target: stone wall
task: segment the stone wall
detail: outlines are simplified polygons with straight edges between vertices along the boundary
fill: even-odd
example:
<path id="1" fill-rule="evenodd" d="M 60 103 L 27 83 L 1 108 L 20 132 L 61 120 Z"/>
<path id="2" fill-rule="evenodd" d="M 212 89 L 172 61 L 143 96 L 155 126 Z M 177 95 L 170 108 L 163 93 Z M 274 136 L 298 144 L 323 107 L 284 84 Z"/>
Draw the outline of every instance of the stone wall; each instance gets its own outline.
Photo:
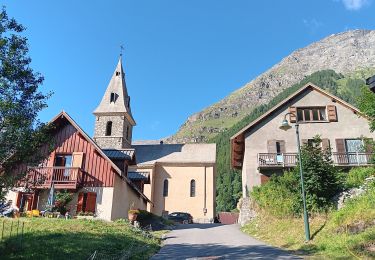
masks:
<path id="1" fill-rule="evenodd" d="M 109 148 L 116 149 L 129 148 L 130 146 L 132 134 L 132 126 L 127 120 L 125 116 L 111 116 L 96 116 L 95 126 L 94 141 L 103 149 Z M 108 121 L 112 121 L 112 127 L 111 136 L 106 136 L 106 127 Z M 128 141 L 127 136 L 130 136 Z"/>
<path id="2" fill-rule="evenodd" d="M 238 222 L 241 226 L 243 226 L 248 222 L 255 218 L 256 216 L 256 212 L 254 209 L 254 204 L 251 199 L 252 198 L 247 197 L 245 198 L 241 198 L 238 204 L 238 207 L 240 211 Z"/>

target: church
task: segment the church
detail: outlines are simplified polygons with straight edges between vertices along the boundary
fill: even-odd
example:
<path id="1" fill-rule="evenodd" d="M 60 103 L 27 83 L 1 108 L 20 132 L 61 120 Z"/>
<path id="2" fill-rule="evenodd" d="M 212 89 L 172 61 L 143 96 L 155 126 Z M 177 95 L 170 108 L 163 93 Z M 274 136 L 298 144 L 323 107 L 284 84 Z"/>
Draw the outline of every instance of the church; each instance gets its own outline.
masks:
<path id="1" fill-rule="evenodd" d="M 22 211 L 26 211 L 36 209 L 43 210 L 48 207 L 51 190 L 56 193 L 60 190 L 67 190 L 73 194 L 73 199 L 68 205 L 69 213 L 74 216 L 83 213 L 89 213 L 100 219 L 109 220 L 127 218 L 129 209 L 139 209 L 146 210 L 160 216 L 165 216 L 173 212 L 188 212 L 193 216 L 194 222 L 211 222 L 215 216 L 216 174 L 216 144 L 166 144 L 162 142 L 150 145 L 132 144 L 132 133 L 136 122 L 132 114 L 130 98 L 126 84 L 121 55 L 118 63 L 98 107 L 93 112 L 95 119 L 95 130 L 92 138 L 71 118 L 67 112 L 63 111 L 49 122 L 54 126 L 51 131 L 53 147 L 49 148 L 47 144 L 39 152 L 43 154 L 45 159 L 38 165 L 21 165 L 15 170 L 21 172 L 27 172 L 25 180 L 8 192 L 7 199 Z"/>

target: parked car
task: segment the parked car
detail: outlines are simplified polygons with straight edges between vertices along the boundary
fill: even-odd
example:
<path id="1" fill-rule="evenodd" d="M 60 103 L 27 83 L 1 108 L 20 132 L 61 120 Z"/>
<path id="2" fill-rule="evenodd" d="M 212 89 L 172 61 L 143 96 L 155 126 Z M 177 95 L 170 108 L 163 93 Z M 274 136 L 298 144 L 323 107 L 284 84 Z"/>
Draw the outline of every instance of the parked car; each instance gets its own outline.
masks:
<path id="1" fill-rule="evenodd" d="M 193 218 L 189 213 L 183 212 L 173 212 L 168 215 L 168 219 L 173 221 L 177 223 L 185 224 L 189 224 L 193 223 Z"/>

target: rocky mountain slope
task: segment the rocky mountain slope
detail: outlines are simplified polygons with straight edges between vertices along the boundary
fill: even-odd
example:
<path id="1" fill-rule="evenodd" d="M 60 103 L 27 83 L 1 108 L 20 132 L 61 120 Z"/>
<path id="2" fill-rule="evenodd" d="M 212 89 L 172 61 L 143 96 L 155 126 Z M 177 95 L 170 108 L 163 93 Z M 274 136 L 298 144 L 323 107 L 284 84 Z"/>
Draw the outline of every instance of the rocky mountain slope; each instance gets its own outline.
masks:
<path id="1" fill-rule="evenodd" d="M 189 117 L 176 134 L 168 138 L 166 141 L 171 143 L 178 142 L 204 142 L 227 129 L 240 120 L 247 114 L 251 112 L 254 107 L 268 102 L 283 90 L 300 81 L 306 76 L 320 70 L 331 69 L 339 73 L 346 75 L 350 75 L 354 73 L 361 73 L 360 78 L 364 78 L 375 73 L 375 30 L 353 30 L 329 36 L 304 48 L 295 51 L 273 67 L 227 97 L 200 112 Z"/>

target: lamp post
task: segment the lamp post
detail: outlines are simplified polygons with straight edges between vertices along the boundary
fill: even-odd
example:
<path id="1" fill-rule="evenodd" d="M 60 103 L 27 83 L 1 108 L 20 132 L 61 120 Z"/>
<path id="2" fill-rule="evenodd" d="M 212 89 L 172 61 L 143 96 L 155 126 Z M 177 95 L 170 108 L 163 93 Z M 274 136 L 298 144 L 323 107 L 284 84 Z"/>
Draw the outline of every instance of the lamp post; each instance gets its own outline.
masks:
<path id="1" fill-rule="evenodd" d="M 306 199 L 304 187 L 304 181 L 302 165 L 301 152 L 300 140 L 299 133 L 299 124 L 295 123 L 296 132 L 297 144 L 298 151 L 299 165 L 300 170 L 301 186 L 302 197 L 303 201 L 304 219 L 306 241 L 310 241 L 310 232 L 308 214 L 306 204 Z M 294 115 L 295 117 L 297 116 L 293 113 L 288 112 L 290 113 L 286 113 L 280 127 L 279 128 L 285 131 L 286 131 L 292 128 L 287 119 L 288 114 L 289 115 Z"/>

